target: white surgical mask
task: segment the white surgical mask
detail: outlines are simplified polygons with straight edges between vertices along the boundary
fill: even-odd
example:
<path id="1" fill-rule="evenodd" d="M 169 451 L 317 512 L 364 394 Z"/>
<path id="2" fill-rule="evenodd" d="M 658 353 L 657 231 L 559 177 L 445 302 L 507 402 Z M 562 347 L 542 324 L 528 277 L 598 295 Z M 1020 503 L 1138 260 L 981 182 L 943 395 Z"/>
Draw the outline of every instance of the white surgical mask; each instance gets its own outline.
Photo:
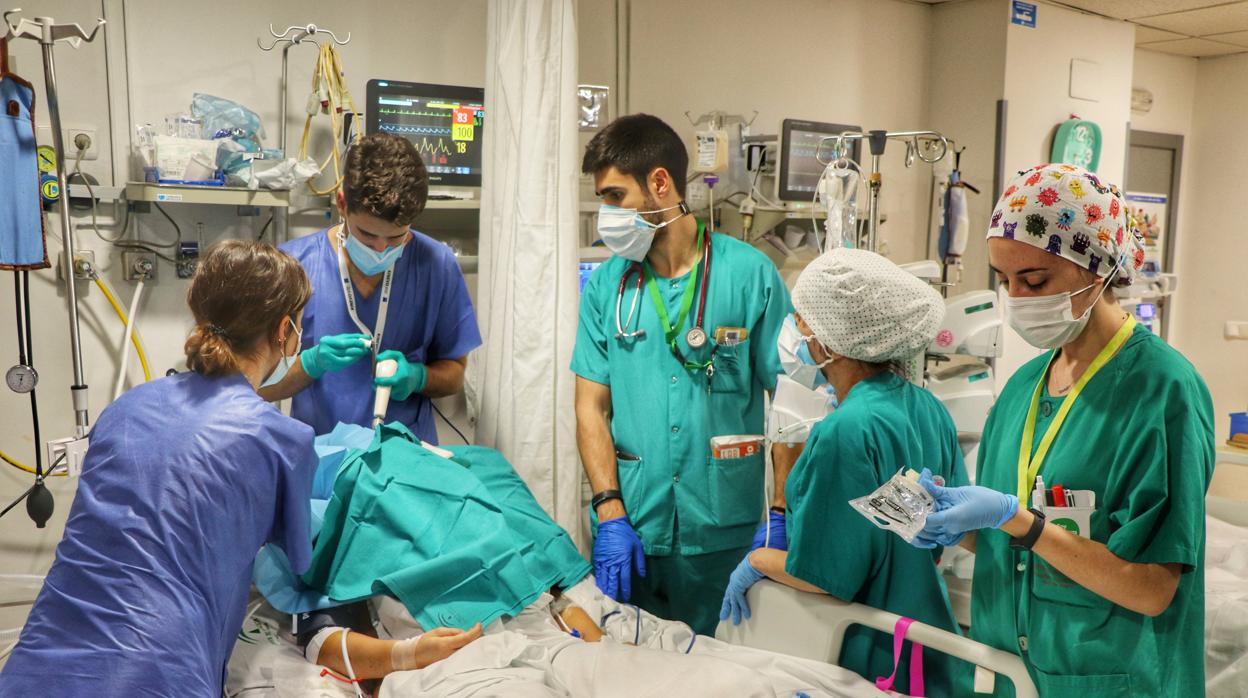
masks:
<path id="1" fill-rule="evenodd" d="M 1008 321 L 1011 326 L 1028 344 L 1041 349 L 1054 349 L 1065 345 L 1077 338 L 1088 324 L 1092 310 L 1108 288 L 1116 273 L 1111 273 L 1106 279 L 1099 295 L 1077 319 L 1073 315 L 1072 298 L 1094 287 L 1095 282 L 1077 291 L 1034 297 L 1007 297 Z"/>
<path id="2" fill-rule="evenodd" d="M 688 210 L 683 202 L 675 206 L 651 211 L 641 212 L 631 208 L 623 208 L 607 204 L 600 205 L 598 217 L 598 232 L 605 245 L 616 255 L 632 261 L 639 262 L 643 260 L 651 247 L 656 231 L 670 224 L 681 216 L 656 224 L 647 221 L 643 216 L 662 213 L 680 208 L 682 217 Z"/>
<path id="3" fill-rule="evenodd" d="M 378 252 L 367 246 L 356 237 L 350 233 L 349 227 L 344 220 L 340 239 L 345 239 L 345 246 L 349 256 L 359 271 L 366 276 L 374 276 L 390 269 L 402 255 L 406 242 L 400 245 L 388 247 L 383 252 Z"/>
<path id="4" fill-rule="evenodd" d="M 285 376 L 293 365 L 294 361 L 299 355 L 302 344 L 302 332 L 293 319 L 288 316 L 286 321 L 290 322 L 297 338 L 295 353 L 290 356 L 286 356 L 284 344 L 281 348 L 282 354 L 279 361 L 270 375 L 262 383 L 262 388 L 280 382 Z"/>
<path id="5" fill-rule="evenodd" d="M 783 324 L 777 340 L 777 350 L 782 367 L 788 376 L 807 389 L 813 390 L 828 382 L 821 369 L 832 362 L 830 358 L 821 363 L 815 363 L 807 345 L 809 341 L 815 340 L 814 336 L 803 336 L 797 326 L 795 318 L 791 313 Z"/>

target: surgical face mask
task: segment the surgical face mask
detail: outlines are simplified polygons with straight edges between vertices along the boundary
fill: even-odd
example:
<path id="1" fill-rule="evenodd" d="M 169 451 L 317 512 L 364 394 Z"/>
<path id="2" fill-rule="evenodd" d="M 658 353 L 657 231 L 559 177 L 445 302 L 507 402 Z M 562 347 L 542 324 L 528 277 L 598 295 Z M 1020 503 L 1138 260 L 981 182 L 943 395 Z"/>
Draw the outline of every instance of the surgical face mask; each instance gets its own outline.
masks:
<path id="1" fill-rule="evenodd" d="M 815 362 L 809 351 L 808 342 L 814 340 L 814 336 L 803 336 L 797 326 L 795 318 L 791 313 L 786 319 L 781 329 L 777 342 L 777 348 L 781 364 L 786 374 L 795 381 L 809 390 L 813 390 L 828 382 L 821 369 L 832 362 L 831 358 L 821 363 Z"/>
<path id="2" fill-rule="evenodd" d="M 261 387 L 264 387 L 275 384 L 281 381 L 293 365 L 294 361 L 299 354 L 302 343 L 302 331 L 289 315 L 286 320 L 291 324 L 297 339 L 295 353 L 289 356 L 285 355 L 285 347 L 284 342 L 281 348 L 282 355 L 274 369 L 269 376 L 262 383 Z"/>
<path id="3" fill-rule="evenodd" d="M 656 224 L 646 220 L 643 216 L 663 213 L 679 208 L 683 216 L 687 209 L 683 202 L 675 206 L 651 211 L 641 212 L 631 208 L 623 208 L 607 204 L 600 205 L 598 217 L 598 232 L 604 243 L 614 254 L 629 260 L 639 262 L 643 260 L 651 247 L 656 231 L 670 224 L 681 216 Z"/>
<path id="4" fill-rule="evenodd" d="M 390 269 L 402 255 L 406 242 L 397 246 L 387 247 L 383 252 L 378 252 L 367 246 L 351 233 L 348 225 L 344 219 L 343 228 L 344 232 L 339 235 L 345 239 L 345 247 L 352 261 L 360 272 L 366 276 L 373 276 L 384 272 Z"/>
<path id="5" fill-rule="evenodd" d="M 1077 338 L 1088 324 L 1091 312 L 1109 286 L 1114 274 L 1106 278 L 1100 294 L 1077 319 L 1073 315 L 1072 299 L 1094 287 L 1095 282 L 1077 291 L 1037 297 L 1007 297 L 1008 320 L 1010 325 L 1023 339 L 1036 348 L 1045 349 L 1054 349 L 1065 345 Z"/>

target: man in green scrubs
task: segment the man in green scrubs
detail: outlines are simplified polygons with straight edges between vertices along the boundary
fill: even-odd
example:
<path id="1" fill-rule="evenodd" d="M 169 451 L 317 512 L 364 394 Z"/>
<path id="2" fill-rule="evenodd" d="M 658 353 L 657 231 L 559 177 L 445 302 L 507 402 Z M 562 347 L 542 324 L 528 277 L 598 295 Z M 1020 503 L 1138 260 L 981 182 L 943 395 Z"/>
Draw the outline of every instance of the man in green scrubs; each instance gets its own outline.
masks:
<path id="1" fill-rule="evenodd" d="M 940 552 L 915 549 L 894 533 L 877 528 L 850 505 L 849 500 L 871 494 L 903 468 L 929 468 L 952 485 L 968 484 L 954 421 L 936 397 L 898 375 L 898 365 L 923 351 L 935 337 L 946 308 L 937 291 L 876 253 L 839 248 L 823 255 L 804 270 L 792 294 L 797 313 L 794 331 L 786 327 L 781 342 L 804 342 L 809 353 L 793 348 L 793 353 L 819 367 L 840 397 L 839 407 L 813 427 L 809 441 L 787 481 L 789 551 L 762 549 L 751 552 L 733 574 L 720 616 L 737 622 L 751 613 L 745 595 L 749 587 L 764 576 L 799 589 L 881 609 L 953 632 L 959 631 L 935 563 Z M 838 664 L 870 679 L 892 675 L 894 666 L 893 637 L 867 628 L 855 627 L 847 631 Z M 945 655 L 930 652 L 923 655 L 927 696 L 956 696 L 969 692 L 969 671 L 960 672 L 965 680 L 956 682 L 957 667 Z M 912 687 L 907 647 L 894 689 L 909 692 Z M 767 607 L 752 609 L 765 615 Z"/>
<path id="2" fill-rule="evenodd" d="M 654 116 L 639 114 L 618 118 L 590 140 L 583 161 L 583 171 L 592 175 L 603 206 L 599 216 L 599 234 L 615 254 L 594 273 L 582 293 L 577 339 L 571 367 L 575 373 L 578 446 L 595 496 L 591 514 L 595 523 L 594 562 L 598 586 L 609 596 L 630 601 L 661 617 L 685 621 L 698 633 L 711 634 L 729 573 L 748 548 L 764 507 L 764 461 L 761 451 L 713 459 L 709 441 L 717 435 L 762 435 L 764 427 L 764 391 L 772 390 L 781 370 L 776 350 L 778 330 L 792 306 L 776 267 L 759 251 L 739 240 L 707 231 L 683 203 L 689 158 L 677 133 Z"/>
<path id="3" fill-rule="evenodd" d="M 1022 657 L 1042 696 L 1204 696 L 1204 595 L 1205 495 L 1214 465 L 1212 406 L 1207 386 L 1189 362 L 1121 309 L 1107 287 L 1130 282 L 1143 262 L 1142 248 L 1117 190 L 1085 171 L 1066 165 L 1049 165 L 1023 173 L 1004 193 L 989 231 L 989 255 L 1000 280 L 1008 284 L 1010 323 L 1030 344 L 1052 350 L 1025 365 L 1010 378 L 985 425 L 975 488 L 931 488 L 941 510 L 928 519 L 920 544 L 962 545 L 976 552 L 972 602 L 972 638 Z M 1077 503 L 1095 506 L 1072 508 L 1052 491 L 1059 487 Z M 1013 696 L 1013 686 L 998 680 L 994 695 Z"/>

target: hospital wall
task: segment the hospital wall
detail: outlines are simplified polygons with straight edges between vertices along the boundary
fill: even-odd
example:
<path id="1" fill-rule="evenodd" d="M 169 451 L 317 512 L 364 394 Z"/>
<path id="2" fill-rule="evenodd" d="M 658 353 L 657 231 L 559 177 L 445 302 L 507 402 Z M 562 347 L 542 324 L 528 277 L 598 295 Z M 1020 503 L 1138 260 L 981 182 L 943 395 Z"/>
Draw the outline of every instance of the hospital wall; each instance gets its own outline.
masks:
<path id="1" fill-rule="evenodd" d="M 1248 286 L 1245 282 L 1245 259 L 1248 254 L 1248 227 L 1239 204 L 1244 200 L 1243 175 L 1248 169 L 1248 139 L 1243 138 L 1243 115 L 1248 112 L 1248 55 L 1200 59 L 1195 84 L 1195 104 L 1191 139 L 1186 143 L 1185 156 L 1192 161 L 1191 175 L 1183 180 L 1186 211 L 1178 256 L 1179 285 L 1171 334 L 1176 345 L 1191 360 L 1207 382 L 1213 394 L 1216 432 L 1219 445 L 1229 436 L 1228 413 L 1244 411 L 1248 403 L 1248 342 L 1224 340 L 1224 323 L 1229 320 L 1248 320 Z"/>
<path id="2" fill-rule="evenodd" d="M 933 7 L 932 25 L 931 82 L 938 87 L 931 91 L 929 117 L 932 127 L 953 137 L 959 148 L 965 148 L 960 164 L 963 180 L 977 187 L 981 194 L 967 193 L 970 230 L 960 283 L 949 289 L 949 296 L 989 287 L 987 247 L 984 235 L 996 199 L 993 185 L 997 122 L 997 102 L 1003 96 L 1005 72 L 1007 8 L 998 0 L 977 0 L 970 2 L 943 3 Z M 973 43 L 975 50 L 966 50 Z"/>
<path id="3" fill-rule="evenodd" d="M 267 36 L 270 21 L 280 32 L 290 25 L 313 22 L 352 38 L 342 54 L 352 93 L 362 109 L 367 79 L 378 77 L 478 86 L 484 82 L 486 0 L 446 3 L 432 0 L 398 3 L 263 2 L 178 3 L 176 9 L 158 0 L 125 0 L 124 15 L 111 14 L 102 39 L 77 49 L 56 49 L 62 118 L 65 126 L 94 125 L 100 140 L 100 160 L 84 162 L 83 169 L 107 185 L 114 185 L 109 143 L 109 122 L 160 123 L 167 114 L 188 109 L 194 91 L 232 98 L 258 111 L 268 131 L 269 144 L 275 141 L 281 52 L 264 53 L 255 40 Z M 38 393 L 43 440 L 72 435 L 73 418 L 68 387 L 72 381 L 64 291 L 54 269 L 32 273 L 33 337 L 41 378 Z M 191 322 L 184 303 L 188 282 L 176 278 L 172 265 L 162 262 L 141 306 L 139 323 L 154 378 L 171 368 L 183 369 L 182 345 Z M 93 423 L 112 395 L 123 327 L 95 285 L 79 281 L 84 367 L 90 389 L 90 411 Z M 20 507 L 0 520 L 0 573 L 41 573 L 49 566 L 71 504 L 76 479 L 52 478 L 50 488 L 56 499 L 56 513 L 45 529 L 36 529 Z M 186 239 L 192 239 L 202 222 L 204 244 L 231 237 L 256 237 L 269 215 L 241 219 L 233 207 L 167 204 L 164 210 L 178 222 Z M 0 449 L 33 466 L 34 447 L 28 398 L 0 389 Z M 302 111 L 316 57 L 315 46 L 300 46 L 290 52 L 288 139 L 296 149 L 303 126 Z M 120 255 L 85 227 L 90 213 L 72 212 L 78 247 L 95 250 L 102 274 L 127 306 L 135 285 L 122 279 Z M 86 0 L 39 0 L 24 16 L 44 15 L 89 26 L 107 4 L 115 12 L 123 3 Z M 36 122 L 47 123 L 41 64 L 35 43 L 22 40 L 11 45 L 18 71 L 38 86 Z M 119 57 L 129 83 L 130 113 L 109 113 L 109 91 L 126 89 L 124 83 L 109 82 L 108 64 Z M 172 227 L 158 212 L 138 215 L 138 236 L 146 240 L 173 241 Z M 31 477 L 12 468 L 0 466 L 0 502 L 6 504 L 30 486 Z M 292 215 L 292 234 L 306 234 L 328 223 L 321 213 Z M 0 333 L 5 368 L 16 360 L 11 319 Z M 49 250 L 54 263 L 60 248 L 59 222 L 54 212 L 48 218 Z M 6 273 L 0 283 L 0 308 L 12 318 L 13 285 Z M 0 608 L 0 630 L 20 624 L 27 608 Z M 105 235 L 116 235 L 112 204 L 102 203 L 99 219 Z M 326 117 L 317 117 L 313 152 L 325 153 Z M 136 358 L 131 356 L 129 376 L 141 381 Z"/>
<path id="4" fill-rule="evenodd" d="M 769 6 L 753 0 L 633 0 L 627 3 L 626 79 L 627 111 L 653 113 L 672 125 L 688 144 L 693 144 L 695 128 L 684 113 L 695 117 L 714 110 L 750 117 L 757 111 L 751 130 L 752 134 L 777 134 L 785 117 L 897 130 L 927 128 L 931 8 L 913 3 L 871 0 L 790 0 Z M 889 218 L 879 231 L 891 258 L 904 263 L 923 258 L 932 168 L 919 163 L 906 170 L 903 145 L 893 142 L 884 155 L 881 212 Z M 614 0 L 579 0 L 580 81 L 612 86 L 613 111 L 619 109 L 614 57 L 616 32 Z M 586 182 L 583 201 L 592 197 L 592 183 Z M 719 185 L 717 195 L 729 193 Z"/>

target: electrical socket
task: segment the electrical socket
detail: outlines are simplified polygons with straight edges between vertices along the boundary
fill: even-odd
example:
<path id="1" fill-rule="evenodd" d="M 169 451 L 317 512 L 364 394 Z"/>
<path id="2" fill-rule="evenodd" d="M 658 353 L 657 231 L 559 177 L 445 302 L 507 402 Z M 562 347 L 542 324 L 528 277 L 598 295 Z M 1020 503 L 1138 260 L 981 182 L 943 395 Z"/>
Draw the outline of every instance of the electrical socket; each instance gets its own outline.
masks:
<path id="1" fill-rule="evenodd" d="M 91 280 L 94 276 L 96 268 L 95 263 L 95 250 L 82 249 L 76 250 L 74 254 L 73 275 L 76 280 Z M 63 252 L 58 256 L 57 273 L 58 281 L 64 281 L 64 254 Z"/>
<path id="2" fill-rule="evenodd" d="M 1248 340 L 1248 321 L 1226 321 L 1224 328 L 1224 338 L 1228 340 Z"/>
<path id="3" fill-rule="evenodd" d="M 149 282 L 155 280 L 157 260 L 155 253 L 143 251 L 127 251 L 122 254 L 123 261 L 124 277 L 126 281 L 135 281 L 144 280 Z"/>
<path id="4" fill-rule="evenodd" d="M 66 152 L 65 156 L 67 166 L 74 161 L 80 149 L 85 150 L 82 161 L 98 160 L 98 146 L 95 128 L 68 128 L 66 132 L 66 137 L 64 145 Z M 84 144 L 79 142 L 85 139 L 85 148 L 80 147 Z"/>

